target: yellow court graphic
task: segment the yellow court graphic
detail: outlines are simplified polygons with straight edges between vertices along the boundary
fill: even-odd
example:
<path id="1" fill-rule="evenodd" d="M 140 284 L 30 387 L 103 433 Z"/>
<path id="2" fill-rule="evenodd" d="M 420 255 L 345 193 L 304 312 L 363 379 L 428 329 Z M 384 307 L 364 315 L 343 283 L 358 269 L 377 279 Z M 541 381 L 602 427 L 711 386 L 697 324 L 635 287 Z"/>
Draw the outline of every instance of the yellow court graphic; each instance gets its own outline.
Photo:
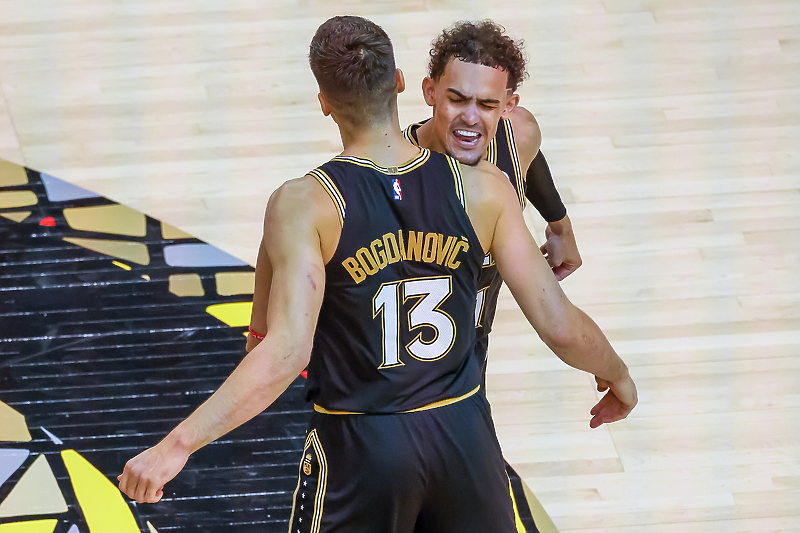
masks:
<path id="1" fill-rule="evenodd" d="M 11 163 L 0 158 L 0 187 L 3 187 L 19 185 L 24 185 L 28 183 L 28 178 L 24 167 Z"/>
<path id="2" fill-rule="evenodd" d="M 244 294 L 254 294 L 255 272 L 250 271 L 248 272 L 219 272 L 215 274 L 215 278 L 217 286 L 217 294 L 225 296 Z"/>
<path id="3" fill-rule="evenodd" d="M 20 211 L 18 212 L 7 212 L 0 214 L 0 215 L 7 219 L 11 220 L 15 222 L 21 222 L 27 218 L 32 213 L 29 211 Z"/>
<path id="4" fill-rule="evenodd" d="M 118 204 L 70 208 L 63 209 L 63 213 L 67 222 L 72 229 L 144 237 L 146 233 L 146 219 L 144 214 L 129 207 Z"/>
<path id="5" fill-rule="evenodd" d="M 0 524 L 0 533 L 52 533 L 59 521 L 55 519 L 48 519 L 46 520 L 42 520 L 19 522 L 4 524 Z"/>
<path id="6" fill-rule="evenodd" d="M 51 468 L 44 455 L 39 455 L 23 475 L 0 506 L 0 517 L 5 518 L 19 516 L 63 513 L 67 512 L 68 508 Z"/>
<path id="7" fill-rule="evenodd" d="M 4 403 L 0 401 L 0 441 L 17 442 L 26 442 L 31 441 L 31 436 L 29 432 L 23 415 Z"/>
<path id="8" fill-rule="evenodd" d="M 169 224 L 162 222 L 161 226 L 162 228 L 162 237 L 165 239 L 191 239 L 195 238 L 191 235 Z"/>
<path id="9" fill-rule="evenodd" d="M 0 192 L 0 208 L 16 208 L 38 204 L 38 197 L 31 191 L 24 190 L 22 191 L 16 191 Z"/>
<path id="10" fill-rule="evenodd" d="M 129 507 L 116 486 L 104 475 L 79 454 L 73 450 L 64 450 L 61 454 L 70 477 L 75 493 L 91 533 L 140 533 L 139 529 Z"/>
<path id="11" fill-rule="evenodd" d="M 146 245 L 142 243 L 136 242 L 98 239 L 76 238 L 65 237 L 64 240 L 73 244 L 107 255 L 142 265 L 148 265 L 150 262 L 150 256 Z"/>
<path id="12" fill-rule="evenodd" d="M 234 302 L 212 305 L 206 308 L 207 312 L 230 327 L 243 327 L 249 325 L 252 308 L 252 302 Z"/>
<path id="13" fill-rule="evenodd" d="M 169 276 L 169 291 L 174 294 L 181 297 L 194 296 L 203 296 L 205 292 L 202 285 L 202 280 L 198 274 L 173 274 Z"/>

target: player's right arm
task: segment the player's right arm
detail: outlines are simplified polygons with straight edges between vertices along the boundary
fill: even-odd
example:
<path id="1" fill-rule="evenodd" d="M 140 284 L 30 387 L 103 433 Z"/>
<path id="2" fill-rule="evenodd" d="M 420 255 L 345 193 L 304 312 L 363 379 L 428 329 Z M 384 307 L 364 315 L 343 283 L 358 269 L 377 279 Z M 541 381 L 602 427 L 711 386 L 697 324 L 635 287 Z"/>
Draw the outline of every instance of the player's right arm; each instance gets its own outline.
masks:
<path id="1" fill-rule="evenodd" d="M 269 300 L 269 295 L 272 282 L 272 267 L 266 249 L 263 237 L 259 247 L 255 271 L 255 282 L 252 312 L 249 327 L 250 332 L 247 337 L 246 346 L 246 351 L 249 352 L 258 345 L 261 339 L 252 334 L 265 336 L 267 331 L 267 315 Z"/>
<path id="2" fill-rule="evenodd" d="M 271 404 L 292 382 L 308 363 L 316 324 L 323 297 L 325 278 L 323 257 L 331 257 L 330 226 L 338 226 L 338 220 L 329 199 L 313 179 L 302 178 L 284 184 L 270 199 L 265 218 L 264 244 L 272 270 L 267 317 L 268 330 L 265 339 L 250 351 L 217 391 L 154 447 L 146 450 L 129 461 L 119 478 L 121 491 L 139 502 L 156 502 L 162 497 L 164 484 L 174 478 L 183 467 L 190 454 L 255 416 Z"/>
<path id="3" fill-rule="evenodd" d="M 598 390 L 611 389 L 591 411 L 593 417 L 589 425 L 593 427 L 625 418 L 637 402 L 636 389 L 626 366 L 597 325 L 584 313 L 569 301 L 539 250 L 525 223 L 513 188 L 507 179 L 489 165 L 480 165 L 472 169 L 462 169 L 465 179 L 470 218 L 485 251 L 491 252 L 500 273 L 527 319 L 545 343 L 567 364 L 595 375 L 598 383 Z"/>

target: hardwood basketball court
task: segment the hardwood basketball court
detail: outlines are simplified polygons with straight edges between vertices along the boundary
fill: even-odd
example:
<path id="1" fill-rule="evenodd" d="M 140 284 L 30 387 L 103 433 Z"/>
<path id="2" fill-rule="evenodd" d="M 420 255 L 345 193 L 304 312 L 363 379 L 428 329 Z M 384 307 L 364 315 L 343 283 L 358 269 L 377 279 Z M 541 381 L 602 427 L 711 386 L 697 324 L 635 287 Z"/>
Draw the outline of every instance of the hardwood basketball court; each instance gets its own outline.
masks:
<path id="1" fill-rule="evenodd" d="M 799 1 L 646 0 L 482 3 L 472 1 L 322 2 L 241 1 L 228 5 L 207 1 L 70 2 L 37 4 L 0 0 L 0 159 L 43 172 L 146 214 L 150 225 L 160 221 L 253 266 L 266 202 L 277 185 L 324 162 L 342 148 L 334 123 L 319 113 L 316 85 L 306 63 L 307 45 L 318 24 L 335 14 L 359 14 L 380 23 L 392 38 L 409 88 L 400 97 L 401 125 L 430 116 L 420 91 L 430 41 L 454 20 L 492 18 L 526 41 L 530 76 L 518 92 L 541 124 L 543 148 L 573 223 L 585 264 L 562 284 L 569 297 L 598 322 L 630 367 L 640 391 L 640 404 L 626 421 L 590 431 L 588 411 L 597 399 L 591 377 L 566 367 L 538 339 L 504 290 L 490 347 L 489 396 L 504 452 L 561 532 L 800 532 L 800 305 L 800 25 Z M 535 212 L 527 214 L 537 240 L 542 241 L 544 223 Z"/>

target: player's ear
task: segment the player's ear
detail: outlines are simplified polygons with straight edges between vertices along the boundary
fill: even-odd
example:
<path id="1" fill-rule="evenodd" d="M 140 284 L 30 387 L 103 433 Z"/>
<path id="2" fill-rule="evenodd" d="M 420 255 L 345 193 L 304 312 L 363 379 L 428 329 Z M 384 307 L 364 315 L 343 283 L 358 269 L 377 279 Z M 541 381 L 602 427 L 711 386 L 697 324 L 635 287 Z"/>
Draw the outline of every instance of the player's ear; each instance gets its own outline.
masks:
<path id="1" fill-rule="evenodd" d="M 325 97 L 322 92 L 318 92 L 318 98 L 322 112 L 324 116 L 329 116 L 331 113 L 331 109 L 330 105 Z"/>
<path id="2" fill-rule="evenodd" d="M 422 88 L 423 96 L 427 105 L 433 107 L 435 103 L 435 83 L 433 79 L 429 77 L 425 77 L 422 82 Z"/>
<path id="3" fill-rule="evenodd" d="M 508 118 L 517 106 L 519 104 L 520 98 L 519 94 L 513 93 L 508 99 L 502 114 L 502 118 Z"/>
<path id="4" fill-rule="evenodd" d="M 403 73 L 401 69 L 397 68 L 396 70 L 397 82 L 397 94 L 402 93 L 405 89 L 405 84 L 404 77 Z"/>

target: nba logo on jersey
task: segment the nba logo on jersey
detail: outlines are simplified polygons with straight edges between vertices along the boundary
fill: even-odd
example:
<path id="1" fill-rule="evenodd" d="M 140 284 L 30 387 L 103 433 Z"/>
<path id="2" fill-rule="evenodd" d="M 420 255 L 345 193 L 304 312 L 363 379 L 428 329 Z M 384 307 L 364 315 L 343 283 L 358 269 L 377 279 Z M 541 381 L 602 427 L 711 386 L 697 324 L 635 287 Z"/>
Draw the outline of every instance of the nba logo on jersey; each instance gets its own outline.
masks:
<path id="1" fill-rule="evenodd" d="M 401 186 L 399 180 L 400 179 L 394 179 L 392 180 L 394 195 L 394 200 L 402 200 L 402 193 Z"/>

